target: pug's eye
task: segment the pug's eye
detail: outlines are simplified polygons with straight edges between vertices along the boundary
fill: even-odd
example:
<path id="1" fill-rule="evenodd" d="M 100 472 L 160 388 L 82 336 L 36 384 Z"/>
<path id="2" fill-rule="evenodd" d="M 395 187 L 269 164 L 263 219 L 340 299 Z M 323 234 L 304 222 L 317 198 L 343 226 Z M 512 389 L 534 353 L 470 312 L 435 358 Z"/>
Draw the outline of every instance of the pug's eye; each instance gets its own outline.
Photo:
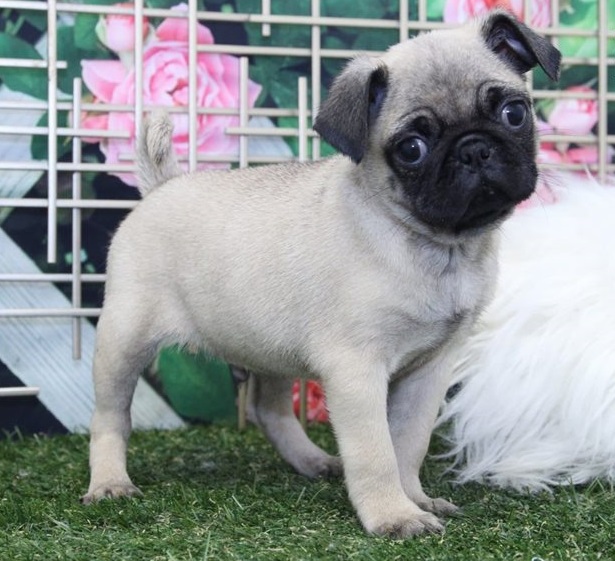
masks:
<path id="1" fill-rule="evenodd" d="M 525 123 L 528 111 L 525 103 L 521 101 L 515 101 L 505 105 L 501 111 L 501 119 L 504 124 L 511 128 L 516 129 L 520 128 Z"/>
<path id="2" fill-rule="evenodd" d="M 397 152 L 399 156 L 405 163 L 413 165 L 420 164 L 426 157 L 429 151 L 426 143 L 420 137 L 410 137 L 400 142 L 397 146 Z"/>

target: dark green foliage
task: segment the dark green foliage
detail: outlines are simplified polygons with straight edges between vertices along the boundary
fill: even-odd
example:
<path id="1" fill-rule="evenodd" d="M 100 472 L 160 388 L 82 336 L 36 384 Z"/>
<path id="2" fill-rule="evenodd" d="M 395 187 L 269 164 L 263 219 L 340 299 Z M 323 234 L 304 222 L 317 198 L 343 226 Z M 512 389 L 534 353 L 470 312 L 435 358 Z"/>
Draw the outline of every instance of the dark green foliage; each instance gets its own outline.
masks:
<path id="1" fill-rule="evenodd" d="M 48 81 L 46 69 L 36 68 L 38 69 L 30 68 L 8 67 L 4 66 L 0 68 L 0 78 L 10 89 L 26 93 L 38 99 L 47 99 L 48 91 Z M 0 33 L 0 58 L 13 58 L 17 56 L 22 59 L 41 60 L 42 58 L 33 46 L 18 37 L 5 33 Z"/>
<path id="2" fill-rule="evenodd" d="M 32 135 L 31 148 L 33 159 L 45 160 L 48 156 L 48 137 L 44 135 Z M 58 136 L 57 141 L 57 149 L 58 159 L 71 150 L 72 146 L 70 140 L 66 137 Z M 57 112 L 58 127 L 67 127 L 67 116 L 66 112 Z M 47 112 L 42 115 L 37 124 L 38 127 L 48 127 L 48 114 Z"/>
<path id="3" fill-rule="evenodd" d="M 157 363 L 156 372 L 161 382 L 164 393 L 177 412 L 185 418 L 209 422 L 220 420 L 236 418 L 235 393 L 229 366 L 225 363 L 202 354 L 194 354 L 174 348 L 167 348 L 160 353 Z"/>

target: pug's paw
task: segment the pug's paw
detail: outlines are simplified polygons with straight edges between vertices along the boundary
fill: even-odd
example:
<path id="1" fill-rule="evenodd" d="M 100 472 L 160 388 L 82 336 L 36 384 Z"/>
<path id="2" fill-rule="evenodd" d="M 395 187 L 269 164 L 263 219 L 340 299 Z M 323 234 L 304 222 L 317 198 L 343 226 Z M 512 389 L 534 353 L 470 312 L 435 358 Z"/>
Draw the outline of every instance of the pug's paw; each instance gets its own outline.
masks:
<path id="1" fill-rule="evenodd" d="M 372 523 L 365 526 L 368 532 L 375 535 L 400 540 L 405 539 L 424 534 L 440 534 L 444 532 L 444 524 L 434 515 L 427 512 L 413 510 L 405 514 L 395 515 L 389 515 L 386 520 L 380 522 Z"/>
<path id="2" fill-rule="evenodd" d="M 295 459 L 292 464 L 297 472 L 311 479 L 335 477 L 342 475 L 343 469 L 341 458 L 327 454 L 322 453 L 307 455 Z"/>
<path id="3" fill-rule="evenodd" d="M 136 486 L 131 483 L 109 483 L 97 487 L 90 491 L 85 495 L 81 497 L 81 503 L 86 505 L 108 498 L 115 499 L 121 497 L 129 497 L 142 496 L 142 492 Z"/>
<path id="4" fill-rule="evenodd" d="M 434 498 L 434 499 L 427 497 L 427 500 L 417 501 L 418 506 L 422 509 L 440 516 L 453 516 L 461 513 L 461 509 L 454 504 L 442 498 Z"/>

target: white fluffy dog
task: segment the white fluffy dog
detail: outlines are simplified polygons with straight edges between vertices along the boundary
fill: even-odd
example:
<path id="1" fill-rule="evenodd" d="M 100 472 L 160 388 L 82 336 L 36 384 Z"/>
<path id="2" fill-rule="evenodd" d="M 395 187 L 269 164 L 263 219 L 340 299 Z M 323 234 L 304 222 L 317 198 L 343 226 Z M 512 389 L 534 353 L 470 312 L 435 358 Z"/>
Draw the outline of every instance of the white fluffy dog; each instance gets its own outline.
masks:
<path id="1" fill-rule="evenodd" d="M 587 482 L 596 478 L 615 479 L 615 253 L 611 244 L 615 236 L 615 188 L 603 187 L 583 178 L 567 176 L 556 193 L 559 202 L 518 211 L 503 227 L 500 280 L 495 299 L 484 314 L 475 334 L 467 345 L 463 361 L 457 365 L 457 381 L 462 383 L 460 391 L 448 401 L 440 418 L 440 425 L 450 421 L 448 431 L 459 481 L 479 480 L 503 487 L 537 490 L 559 484 Z"/>

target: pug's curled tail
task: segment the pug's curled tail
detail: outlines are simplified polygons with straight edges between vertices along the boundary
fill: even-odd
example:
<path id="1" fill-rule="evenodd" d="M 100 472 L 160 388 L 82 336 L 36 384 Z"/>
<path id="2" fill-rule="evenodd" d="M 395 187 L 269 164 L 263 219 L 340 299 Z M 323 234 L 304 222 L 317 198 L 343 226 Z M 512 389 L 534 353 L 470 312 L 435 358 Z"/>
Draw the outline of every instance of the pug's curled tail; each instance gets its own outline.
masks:
<path id="1" fill-rule="evenodd" d="M 173 124 L 167 112 L 163 110 L 156 110 L 144 121 L 137 145 L 138 190 L 143 198 L 158 186 L 183 173 L 178 163 L 173 149 L 172 140 Z"/>

